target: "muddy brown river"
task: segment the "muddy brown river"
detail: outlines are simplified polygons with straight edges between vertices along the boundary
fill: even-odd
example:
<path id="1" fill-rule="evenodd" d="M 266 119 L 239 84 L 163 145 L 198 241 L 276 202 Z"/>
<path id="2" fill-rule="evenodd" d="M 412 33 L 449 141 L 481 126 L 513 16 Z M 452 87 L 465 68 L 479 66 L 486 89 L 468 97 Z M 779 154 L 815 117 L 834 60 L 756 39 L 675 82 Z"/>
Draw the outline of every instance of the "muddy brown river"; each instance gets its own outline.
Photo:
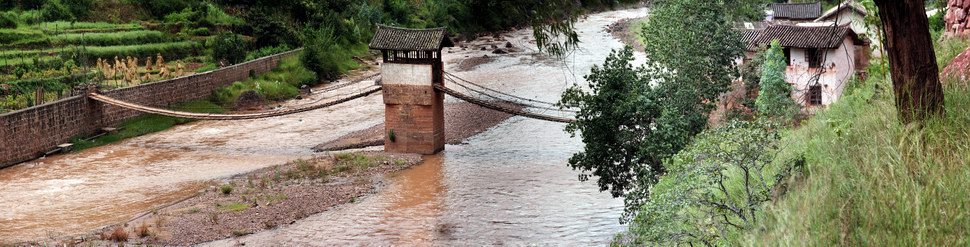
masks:
<path id="1" fill-rule="evenodd" d="M 377 194 L 276 229 L 206 244 L 214 246 L 245 245 L 250 246 L 363 245 L 604 245 L 625 227 L 618 222 L 623 202 L 597 190 L 594 182 L 578 182 L 577 173 L 566 165 L 567 158 L 582 149 L 582 142 L 563 131 L 564 124 L 514 117 L 460 145 L 448 145 L 443 153 L 427 157 L 423 164 L 391 176 Z M 33 240 L 84 233 L 102 226 L 123 221 L 157 207 L 184 199 L 209 186 L 211 181 L 313 155 L 309 148 L 348 133 L 373 126 L 383 120 L 381 97 L 376 95 L 332 108 L 270 119 L 227 122 L 194 122 L 165 131 L 81 152 L 29 162 L 0 171 L 0 243 Z M 564 59 L 553 59 L 535 53 L 530 30 L 522 30 L 504 35 L 507 40 L 523 51 L 504 56 L 474 49 L 453 48 L 445 54 L 446 70 L 460 77 L 521 96 L 554 102 L 570 83 L 580 83 L 593 65 L 601 64 L 612 49 L 622 48 L 622 44 L 604 31 L 604 27 L 618 20 L 646 15 L 645 8 L 595 14 L 576 24 L 584 47 Z M 494 57 L 491 61 L 460 72 L 456 69 L 463 60 L 484 55 Z M 363 86 L 346 88 L 309 99 L 286 103 L 293 105 L 354 92 Z"/>

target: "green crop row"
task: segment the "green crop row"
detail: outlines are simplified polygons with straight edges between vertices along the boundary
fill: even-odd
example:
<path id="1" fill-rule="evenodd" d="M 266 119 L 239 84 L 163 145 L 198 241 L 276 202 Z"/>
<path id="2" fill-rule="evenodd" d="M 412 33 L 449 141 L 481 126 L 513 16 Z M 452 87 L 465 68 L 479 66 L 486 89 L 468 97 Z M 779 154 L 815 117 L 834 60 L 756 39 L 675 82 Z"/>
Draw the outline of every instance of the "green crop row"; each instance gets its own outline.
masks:
<path id="1" fill-rule="evenodd" d="M 93 61 L 99 58 L 110 58 L 116 56 L 120 56 L 145 57 L 150 56 L 154 57 L 157 54 L 162 54 L 167 58 L 179 58 L 194 54 L 196 54 L 201 47 L 200 43 L 189 41 L 182 42 L 155 43 L 145 44 L 126 45 L 106 46 L 92 46 L 76 47 L 74 46 L 41 50 L 14 50 L 0 51 L 0 65 L 7 63 L 28 63 L 27 60 L 32 60 L 36 57 L 45 57 L 45 55 L 55 55 L 67 52 L 72 52 L 79 48 L 78 55 L 83 55 L 87 57 L 88 61 Z"/>
<path id="2" fill-rule="evenodd" d="M 165 34 L 159 31 L 147 30 L 138 30 L 136 31 L 97 33 L 70 33 L 53 36 L 52 41 L 55 43 L 92 46 L 106 46 L 129 45 L 153 43 L 159 43 L 167 41 Z"/>
<path id="3" fill-rule="evenodd" d="M 160 43 L 137 45 L 114 46 L 96 47 L 85 47 L 83 52 L 87 57 L 89 61 L 93 61 L 99 58 L 107 59 L 116 56 L 122 57 L 126 56 L 139 57 L 153 57 L 158 54 L 162 54 L 166 59 L 173 59 L 185 57 L 197 53 L 201 48 L 200 43 L 189 41 L 182 42 Z"/>
<path id="4" fill-rule="evenodd" d="M 13 43 L 24 40 L 43 38 L 46 36 L 42 31 L 30 29 L 0 29 L 0 44 L 6 44 Z"/>
<path id="5" fill-rule="evenodd" d="M 68 32 L 74 30 L 133 30 L 142 29 L 142 26 L 136 23 L 120 24 L 101 22 L 79 22 L 57 21 L 52 22 L 45 22 L 35 25 L 35 29 L 44 30 L 48 32 L 53 32 L 57 33 L 62 32 Z"/>

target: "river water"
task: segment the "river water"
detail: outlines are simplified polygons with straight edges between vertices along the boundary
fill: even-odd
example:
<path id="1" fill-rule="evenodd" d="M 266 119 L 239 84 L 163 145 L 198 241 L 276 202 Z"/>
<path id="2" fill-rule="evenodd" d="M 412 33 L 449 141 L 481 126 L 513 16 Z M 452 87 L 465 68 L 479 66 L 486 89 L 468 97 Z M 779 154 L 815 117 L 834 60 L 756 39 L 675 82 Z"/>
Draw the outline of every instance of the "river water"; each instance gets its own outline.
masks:
<path id="1" fill-rule="evenodd" d="M 375 195 L 354 203 L 298 221 L 294 224 L 244 237 L 213 242 L 211 246 L 324 245 L 437 245 L 444 246 L 467 245 L 607 245 L 615 234 L 625 229 L 618 221 L 623 209 L 623 202 L 597 190 L 594 182 L 578 182 L 578 173 L 567 166 L 567 160 L 572 154 L 582 150 L 582 141 L 563 132 L 564 124 L 515 117 L 469 140 L 464 145 L 449 145 L 443 153 L 427 157 L 424 163 L 390 178 L 388 185 Z M 565 88 L 573 83 L 583 83 L 582 77 L 588 73 L 593 65 L 601 64 L 612 49 L 622 48 L 622 44 L 604 31 L 604 27 L 620 19 L 646 15 L 645 8 L 601 13 L 590 16 L 576 25 L 583 43 L 583 49 L 562 60 L 547 58 L 533 53 L 498 57 L 469 71 L 453 73 L 460 77 L 518 95 L 554 103 Z M 466 51 L 456 48 L 444 56 L 448 71 L 455 71 L 459 61 L 488 53 L 477 50 L 474 42 Z M 506 39 L 517 47 L 530 46 L 531 30 L 522 30 L 506 35 Z"/>
<path id="2" fill-rule="evenodd" d="M 277 229 L 207 244 L 215 246 L 245 244 L 249 246 L 310 245 L 495 245 L 500 244 L 603 245 L 625 227 L 618 223 L 623 201 L 599 192 L 593 182 L 581 183 L 565 161 L 582 147 L 581 140 L 563 132 L 564 124 L 515 117 L 471 139 L 460 145 L 449 145 L 442 154 L 427 157 L 423 164 L 390 177 L 377 194 Z M 383 120 L 381 97 L 376 95 L 332 108 L 270 119 L 227 122 L 203 121 L 85 151 L 29 162 L 0 171 L 0 243 L 81 234 L 102 226 L 127 220 L 136 215 L 193 195 L 211 181 L 313 155 L 309 148 L 348 133 L 373 126 Z M 603 62 L 611 50 L 623 45 L 604 31 L 604 27 L 618 20 L 646 15 L 645 8 L 595 14 L 576 24 L 584 47 L 564 59 L 552 59 L 533 52 L 523 52 L 500 56 L 476 49 L 454 48 L 444 56 L 447 70 L 463 78 L 521 96 L 554 102 L 568 85 L 581 82 L 592 66 Z M 507 40 L 520 49 L 534 50 L 529 29 L 506 34 Z M 468 71 L 456 72 L 457 64 L 465 58 L 491 55 L 494 60 Z M 359 88 L 350 87 L 306 100 L 286 103 L 292 105 L 353 92 Z"/>

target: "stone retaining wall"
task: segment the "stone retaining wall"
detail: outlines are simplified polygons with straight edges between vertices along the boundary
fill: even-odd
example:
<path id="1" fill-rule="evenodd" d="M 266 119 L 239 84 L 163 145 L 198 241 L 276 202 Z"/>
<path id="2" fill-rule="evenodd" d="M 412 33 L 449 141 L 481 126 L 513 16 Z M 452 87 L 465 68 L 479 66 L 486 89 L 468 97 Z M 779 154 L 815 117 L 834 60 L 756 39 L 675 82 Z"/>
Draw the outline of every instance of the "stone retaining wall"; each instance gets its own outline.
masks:
<path id="1" fill-rule="evenodd" d="M 103 127 L 116 126 L 131 118 L 141 115 L 139 112 L 102 104 L 82 95 L 67 98 L 42 105 L 0 115 L 0 168 L 8 167 L 18 163 L 40 157 L 45 152 L 55 149 L 57 145 L 68 142 L 73 137 L 91 135 Z M 131 87 L 103 92 L 106 96 L 129 102 L 158 107 L 165 107 L 175 103 L 207 98 L 217 89 L 248 78 L 251 69 L 257 74 L 268 72 L 277 66 L 281 59 L 293 55 L 294 51 L 274 55 L 208 72 Z"/>

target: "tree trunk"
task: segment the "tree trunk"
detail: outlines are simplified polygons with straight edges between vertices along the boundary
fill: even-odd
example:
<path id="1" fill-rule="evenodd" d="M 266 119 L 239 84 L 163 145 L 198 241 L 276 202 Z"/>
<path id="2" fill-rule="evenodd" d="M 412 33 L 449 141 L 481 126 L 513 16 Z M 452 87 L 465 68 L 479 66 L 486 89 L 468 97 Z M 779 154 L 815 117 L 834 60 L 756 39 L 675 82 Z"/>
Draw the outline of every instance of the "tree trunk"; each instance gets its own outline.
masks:
<path id="1" fill-rule="evenodd" d="M 930 116 L 943 114 L 944 95 L 940 81 L 933 43 L 929 30 L 927 17 L 924 11 L 925 7 L 923 0 L 875 0 L 886 37 L 886 46 L 889 59 L 891 76 L 893 83 L 896 105 L 902 122 L 906 124 L 916 121 L 920 121 Z"/>

